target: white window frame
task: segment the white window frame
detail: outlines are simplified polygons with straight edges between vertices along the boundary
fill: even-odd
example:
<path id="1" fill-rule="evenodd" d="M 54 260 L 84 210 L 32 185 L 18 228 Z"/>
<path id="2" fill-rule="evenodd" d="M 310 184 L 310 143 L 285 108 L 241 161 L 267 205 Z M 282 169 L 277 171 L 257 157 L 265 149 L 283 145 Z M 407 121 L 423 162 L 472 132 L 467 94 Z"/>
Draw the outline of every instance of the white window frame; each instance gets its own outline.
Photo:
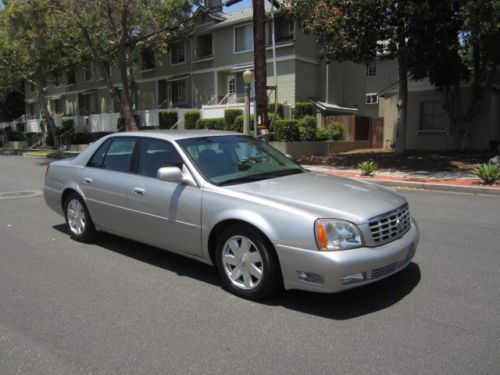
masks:
<path id="1" fill-rule="evenodd" d="M 248 23 L 246 24 L 235 26 L 233 28 L 233 52 L 234 54 L 238 54 L 247 53 L 253 51 L 255 46 L 254 46 L 250 49 L 239 51 L 236 50 L 236 29 L 239 29 L 249 27 L 249 26 L 253 28 L 253 24 L 252 23 Z M 253 34 L 253 29 L 252 31 L 252 36 Z"/>
<path id="2" fill-rule="evenodd" d="M 171 66 L 174 66 L 186 64 L 187 59 L 186 48 L 186 42 L 184 41 L 177 41 L 171 43 L 169 54 L 169 62 Z M 177 44 L 182 44 L 184 52 L 184 60 L 181 62 L 173 63 L 172 58 L 173 57 L 172 50 L 172 45 L 179 45 Z"/>
<path id="3" fill-rule="evenodd" d="M 432 104 L 436 103 L 444 105 L 444 100 L 428 100 L 424 101 L 420 101 L 419 114 L 418 134 L 424 134 L 428 133 L 435 134 L 449 134 L 449 126 L 448 115 L 446 111 L 444 111 L 445 115 L 444 116 L 444 125 L 443 129 L 424 129 L 423 126 L 424 115 L 423 112 L 423 106 L 426 104 Z"/>
<path id="4" fill-rule="evenodd" d="M 368 93 L 366 94 L 365 95 L 365 104 L 367 105 L 378 104 L 379 102 L 379 98 L 377 94 L 378 93 Z M 375 96 L 376 100 L 373 102 L 368 100 L 368 98 L 372 97 Z"/>
<path id="5" fill-rule="evenodd" d="M 366 64 L 366 76 L 369 77 L 376 77 L 378 72 L 378 65 L 376 60 L 373 60 Z M 374 70 L 374 74 L 371 73 L 371 68 L 375 69 Z"/>

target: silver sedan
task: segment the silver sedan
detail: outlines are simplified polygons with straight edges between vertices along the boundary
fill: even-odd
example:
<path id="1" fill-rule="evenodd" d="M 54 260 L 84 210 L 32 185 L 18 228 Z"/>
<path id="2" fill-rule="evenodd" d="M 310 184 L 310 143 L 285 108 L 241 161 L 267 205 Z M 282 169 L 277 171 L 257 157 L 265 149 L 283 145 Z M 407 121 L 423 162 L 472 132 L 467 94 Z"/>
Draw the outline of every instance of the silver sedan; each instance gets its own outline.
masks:
<path id="1" fill-rule="evenodd" d="M 261 298 L 281 289 L 299 289 L 318 292 L 336 292 L 363 285 L 382 279 L 405 268 L 414 256 L 419 238 L 418 226 L 411 216 L 407 201 L 396 192 L 376 185 L 307 171 L 265 142 L 236 133 L 208 131 L 178 131 L 170 131 L 117 133 L 100 139 L 75 158 L 51 163 L 46 172 L 44 195 L 48 206 L 65 217 L 69 234 L 77 241 L 91 241 L 98 231 L 104 231 L 162 248 L 216 266 L 226 289 L 235 294 L 247 298 Z"/>

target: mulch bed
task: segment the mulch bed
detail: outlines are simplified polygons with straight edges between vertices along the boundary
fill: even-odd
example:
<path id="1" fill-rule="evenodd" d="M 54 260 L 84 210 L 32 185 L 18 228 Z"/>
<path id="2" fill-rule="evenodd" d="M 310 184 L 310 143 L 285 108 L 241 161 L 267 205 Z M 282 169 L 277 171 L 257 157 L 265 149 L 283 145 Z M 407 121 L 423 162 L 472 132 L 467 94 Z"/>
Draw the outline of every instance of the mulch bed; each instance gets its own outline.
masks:
<path id="1" fill-rule="evenodd" d="M 391 151 L 376 149 L 371 150 L 359 150 L 327 156 L 312 156 L 299 159 L 299 163 L 309 165 L 318 165 L 329 166 L 340 169 L 356 169 L 358 163 L 363 161 L 372 160 L 379 164 L 379 170 L 410 172 L 414 171 L 439 172 L 449 172 L 461 170 L 471 170 L 479 164 L 488 162 L 489 159 L 496 155 L 492 152 L 472 152 L 424 151 L 412 151 L 402 155 L 397 155 Z"/>

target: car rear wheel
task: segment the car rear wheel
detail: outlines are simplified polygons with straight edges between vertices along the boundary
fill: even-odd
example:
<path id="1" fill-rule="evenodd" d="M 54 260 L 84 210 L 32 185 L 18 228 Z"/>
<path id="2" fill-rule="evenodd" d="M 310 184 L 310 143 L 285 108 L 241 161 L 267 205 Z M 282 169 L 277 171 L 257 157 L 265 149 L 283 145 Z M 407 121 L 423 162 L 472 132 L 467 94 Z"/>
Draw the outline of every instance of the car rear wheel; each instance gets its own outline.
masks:
<path id="1" fill-rule="evenodd" d="M 87 242 L 93 239 L 96 233 L 95 227 L 90 216 L 87 208 L 82 198 L 77 193 L 71 193 L 66 200 L 65 205 L 65 213 L 67 229 L 72 239 L 82 242 Z"/>
<path id="2" fill-rule="evenodd" d="M 259 232 L 250 227 L 239 225 L 231 227 L 222 234 L 218 240 L 216 258 L 217 267 L 225 288 L 234 294 L 249 299 L 256 299 L 263 298 L 279 290 L 281 285 L 281 278 L 277 259 L 274 252 L 266 238 Z"/>

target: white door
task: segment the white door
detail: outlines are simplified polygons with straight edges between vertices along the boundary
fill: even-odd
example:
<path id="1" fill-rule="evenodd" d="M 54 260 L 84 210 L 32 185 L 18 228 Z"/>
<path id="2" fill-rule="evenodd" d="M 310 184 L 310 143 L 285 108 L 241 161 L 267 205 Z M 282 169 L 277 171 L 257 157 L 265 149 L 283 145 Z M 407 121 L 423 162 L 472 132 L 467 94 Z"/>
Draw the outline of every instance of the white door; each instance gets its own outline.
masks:
<path id="1" fill-rule="evenodd" d="M 236 95 L 236 76 L 234 75 L 230 75 L 228 76 L 227 77 L 227 86 L 228 102 L 232 102 L 232 100 Z"/>

